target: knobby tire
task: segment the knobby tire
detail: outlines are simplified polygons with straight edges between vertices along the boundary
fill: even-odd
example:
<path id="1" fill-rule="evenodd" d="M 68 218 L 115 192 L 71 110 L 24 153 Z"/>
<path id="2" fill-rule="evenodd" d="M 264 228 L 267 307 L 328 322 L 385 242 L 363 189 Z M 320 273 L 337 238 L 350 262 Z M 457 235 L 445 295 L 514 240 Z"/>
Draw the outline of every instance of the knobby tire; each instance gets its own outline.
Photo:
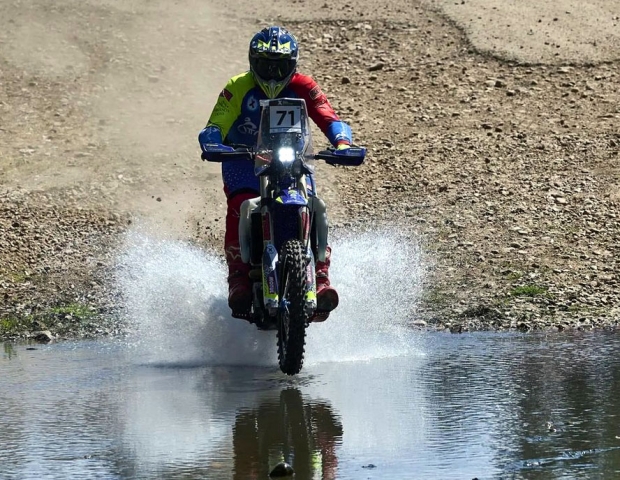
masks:
<path id="1" fill-rule="evenodd" d="M 300 372 L 303 365 L 307 316 L 305 311 L 306 277 L 306 250 L 302 242 L 298 240 L 289 240 L 283 246 L 280 253 L 280 298 L 288 302 L 288 310 L 278 313 L 277 332 L 278 356 L 280 368 L 286 375 L 294 375 Z"/>

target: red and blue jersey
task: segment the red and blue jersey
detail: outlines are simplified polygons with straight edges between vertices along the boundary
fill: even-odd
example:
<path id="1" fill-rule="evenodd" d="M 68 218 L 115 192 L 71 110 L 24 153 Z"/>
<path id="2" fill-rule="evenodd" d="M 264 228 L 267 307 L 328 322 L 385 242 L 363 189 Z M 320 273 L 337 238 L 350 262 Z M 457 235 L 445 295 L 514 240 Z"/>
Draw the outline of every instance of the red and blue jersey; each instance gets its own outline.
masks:
<path id="1" fill-rule="evenodd" d="M 251 73 L 247 72 L 231 78 L 222 91 L 214 107 L 206 127 L 201 132 L 199 136 L 200 143 L 214 143 L 256 145 L 260 120 L 260 101 L 267 98 L 261 89 L 257 86 Z M 310 118 L 314 121 L 334 147 L 340 143 L 352 143 L 350 127 L 338 117 L 317 83 L 309 76 L 295 73 L 287 86 L 277 97 L 300 98 L 305 100 Z M 222 164 L 223 181 L 228 195 L 243 189 L 259 190 L 259 180 L 254 174 L 253 162 L 236 161 Z"/>

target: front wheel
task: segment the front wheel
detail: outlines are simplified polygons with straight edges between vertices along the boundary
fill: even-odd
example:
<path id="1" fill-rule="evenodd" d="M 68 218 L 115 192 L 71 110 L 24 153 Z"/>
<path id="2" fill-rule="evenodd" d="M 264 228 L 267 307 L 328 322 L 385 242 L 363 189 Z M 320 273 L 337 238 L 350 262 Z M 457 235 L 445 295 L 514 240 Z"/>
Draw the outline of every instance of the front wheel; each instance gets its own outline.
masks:
<path id="1" fill-rule="evenodd" d="M 280 261 L 279 271 L 280 287 L 280 306 L 277 321 L 278 358 L 281 370 L 288 375 L 294 375 L 301 371 L 303 363 L 307 317 L 305 306 L 305 297 L 307 289 L 306 282 L 306 267 L 308 261 L 305 248 L 300 240 L 289 240 L 283 246 L 279 255 Z"/>

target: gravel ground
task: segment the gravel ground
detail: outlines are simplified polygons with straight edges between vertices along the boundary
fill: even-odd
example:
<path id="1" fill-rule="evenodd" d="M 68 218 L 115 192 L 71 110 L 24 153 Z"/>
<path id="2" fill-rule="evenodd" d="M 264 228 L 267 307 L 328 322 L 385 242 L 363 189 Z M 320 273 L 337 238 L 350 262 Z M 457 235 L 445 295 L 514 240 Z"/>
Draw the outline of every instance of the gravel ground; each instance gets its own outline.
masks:
<path id="1" fill-rule="evenodd" d="M 500 2 L 453 3 L 360 0 L 331 6 L 318 2 L 272 2 L 258 10 L 254 2 L 239 1 L 228 15 L 237 18 L 239 36 L 232 39 L 229 52 L 209 51 L 220 62 L 236 55 L 241 61 L 216 68 L 193 61 L 202 42 L 210 42 L 207 26 L 232 24 L 213 5 L 189 0 L 184 6 L 134 0 L 125 4 L 66 1 L 48 13 L 17 3 L 0 6 L 0 232 L 0 338 L 50 338 L 115 334 L 123 330 L 118 315 L 123 302 L 110 281 L 116 250 L 131 222 L 145 217 L 203 246 L 221 243 L 224 206 L 218 170 L 199 161 L 195 137 L 226 77 L 244 69 L 246 36 L 262 24 L 278 21 L 296 33 L 302 43 L 302 69 L 317 79 L 342 117 L 351 123 L 358 143 L 369 146 L 368 161 L 360 168 L 321 169 L 318 182 L 336 227 L 394 225 L 422 243 L 427 262 L 422 296 L 411 316 L 412 324 L 438 330 L 548 330 L 617 328 L 620 317 L 620 229 L 617 218 L 620 213 L 620 74 L 617 42 L 599 40 L 589 32 L 618 32 L 618 21 L 602 2 L 592 2 L 578 14 L 560 2 L 538 12 L 525 1 L 522 18 L 498 29 L 497 18 L 514 18 L 514 13 Z M 33 27 L 33 15 L 61 15 L 66 29 L 90 22 L 80 30 L 58 30 L 49 50 L 37 47 L 42 60 L 33 65 L 30 56 L 16 54 L 16 45 L 27 51 L 42 32 Z M 176 19 L 171 35 L 160 39 L 163 69 L 141 41 L 160 28 L 161 18 Z M 190 31 L 193 42 L 183 56 L 176 47 Z M 568 30 L 571 34 L 570 48 L 561 49 Z M 88 43 L 91 31 L 99 41 Z M 63 15 L 71 7 L 74 17 Z"/>

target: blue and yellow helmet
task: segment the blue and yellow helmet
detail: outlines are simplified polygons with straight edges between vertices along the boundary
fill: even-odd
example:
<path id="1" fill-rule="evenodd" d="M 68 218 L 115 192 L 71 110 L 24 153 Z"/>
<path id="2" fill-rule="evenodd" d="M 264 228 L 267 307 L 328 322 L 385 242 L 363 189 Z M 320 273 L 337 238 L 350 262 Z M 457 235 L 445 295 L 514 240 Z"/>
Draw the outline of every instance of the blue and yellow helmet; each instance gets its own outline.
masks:
<path id="1" fill-rule="evenodd" d="M 276 26 L 272 26 L 263 29 L 252 37 L 249 48 L 249 59 L 250 69 L 256 82 L 268 98 L 275 98 L 287 86 L 296 70 L 298 58 L 298 47 L 296 38 L 284 28 Z"/>

